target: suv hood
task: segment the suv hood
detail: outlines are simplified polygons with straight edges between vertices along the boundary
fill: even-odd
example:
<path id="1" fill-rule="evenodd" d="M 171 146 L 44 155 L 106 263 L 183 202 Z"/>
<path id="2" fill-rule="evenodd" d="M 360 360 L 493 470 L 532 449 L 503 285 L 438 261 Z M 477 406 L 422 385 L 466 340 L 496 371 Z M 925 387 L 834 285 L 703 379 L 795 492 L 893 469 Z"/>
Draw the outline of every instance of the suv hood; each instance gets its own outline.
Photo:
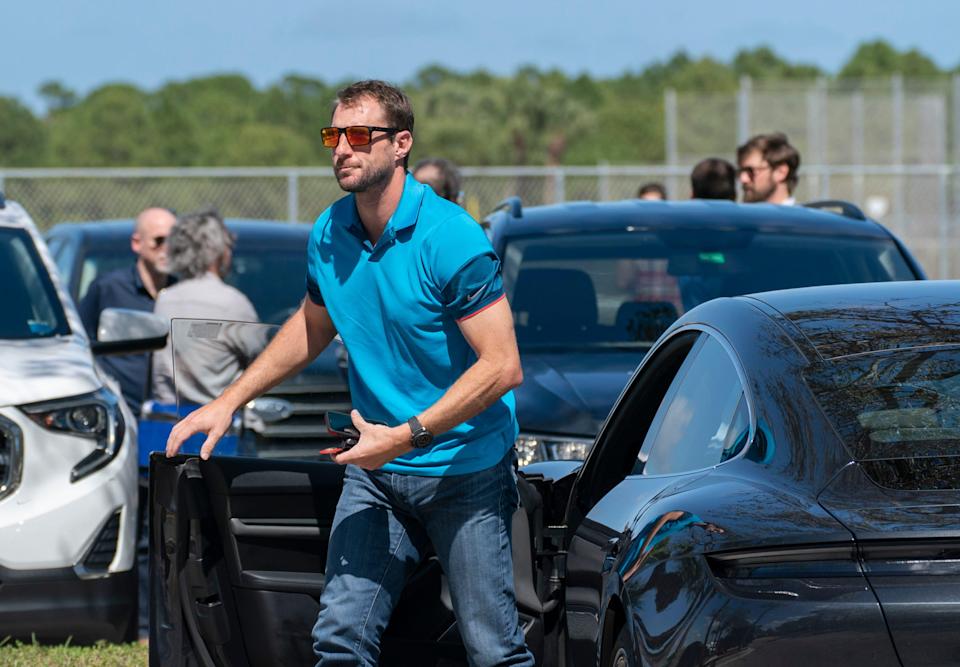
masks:
<path id="1" fill-rule="evenodd" d="M 628 352 L 612 351 L 582 351 L 571 350 L 563 353 L 521 353 L 525 381 L 515 391 L 518 419 L 521 432 L 527 432 L 594 437 L 646 352 L 642 350 Z"/>
<path id="2" fill-rule="evenodd" d="M 18 405 L 93 392 L 102 386 L 85 340 L 75 336 L 57 338 L 25 340 L 0 340 L 0 406 Z"/>

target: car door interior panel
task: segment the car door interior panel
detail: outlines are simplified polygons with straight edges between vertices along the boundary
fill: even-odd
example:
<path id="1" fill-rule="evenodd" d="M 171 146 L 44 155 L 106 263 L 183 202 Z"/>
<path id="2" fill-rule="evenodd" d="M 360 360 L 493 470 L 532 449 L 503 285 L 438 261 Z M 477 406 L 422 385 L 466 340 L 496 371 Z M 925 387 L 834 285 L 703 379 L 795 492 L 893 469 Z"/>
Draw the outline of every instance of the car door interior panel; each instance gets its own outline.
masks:
<path id="1" fill-rule="evenodd" d="M 160 452 L 151 458 L 153 543 L 164 545 L 153 555 L 153 615 L 151 653 L 160 664 L 248 665 L 313 664 L 311 631 L 318 612 L 330 529 L 342 482 L 343 468 L 330 462 L 284 461 L 225 457 L 205 461 L 183 456 L 167 460 Z M 427 557 L 409 581 L 383 638 L 381 665 L 464 665 L 464 652 L 453 615 L 446 582 L 435 557 Z M 534 482 L 520 481 L 522 505 L 513 518 L 516 592 L 521 623 L 532 649 L 541 656 L 544 643 L 543 618 L 559 615 L 557 595 L 549 596 L 550 578 L 541 566 L 544 558 L 543 517 L 543 475 L 533 475 Z"/>

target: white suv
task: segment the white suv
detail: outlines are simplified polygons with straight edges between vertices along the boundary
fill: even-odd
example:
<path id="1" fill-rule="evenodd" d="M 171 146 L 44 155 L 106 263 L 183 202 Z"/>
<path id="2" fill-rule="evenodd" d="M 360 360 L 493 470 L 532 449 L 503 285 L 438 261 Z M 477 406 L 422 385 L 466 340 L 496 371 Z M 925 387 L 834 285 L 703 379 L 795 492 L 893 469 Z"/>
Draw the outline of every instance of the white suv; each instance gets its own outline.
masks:
<path id="1" fill-rule="evenodd" d="M 136 587 L 135 550 L 137 507 L 136 419 L 131 415 L 114 381 L 99 370 L 93 355 L 99 345 L 103 353 L 151 349 L 163 344 L 163 333 L 154 327 L 152 337 L 142 331 L 156 326 L 153 314 L 116 311 L 104 320 L 115 323 L 113 333 L 100 332 L 110 342 L 90 344 L 73 303 L 60 283 L 45 245 L 23 207 L 0 197 L 0 639 L 7 636 L 57 641 L 70 637 L 80 642 L 103 638 L 116 641 L 136 637 Z M 137 340 L 117 340 L 117 331 L 141 331 Z"/>

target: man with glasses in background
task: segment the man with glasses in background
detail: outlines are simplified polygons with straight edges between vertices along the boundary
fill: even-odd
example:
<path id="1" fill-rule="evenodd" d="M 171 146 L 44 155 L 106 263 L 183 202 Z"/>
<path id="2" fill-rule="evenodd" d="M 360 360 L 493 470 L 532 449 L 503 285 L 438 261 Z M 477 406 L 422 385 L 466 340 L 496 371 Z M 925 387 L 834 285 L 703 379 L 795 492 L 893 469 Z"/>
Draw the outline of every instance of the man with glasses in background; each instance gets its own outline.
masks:
<path id="1" fill-rule="evenodd" d="M 739 148 L 737 152 L 739 182 L 743 191 L 743 201 L 747 203 L 768 203 L 784 205 L 796 205 L 793 192 L 798 182 L 798 172 L 800 164 L 800 154 L 789 142 L 786 135 L 781 133 L 755 135 Z"/>
<path id="2" fill-rule="evenodd" d="M 332 149 L 333 170 L 341 189 L 350 193 L 320 214 L 308 244 L 307 297 L 254 363 L 223 394 L 173 427 L 166 454 L 173 457 L 187 438 L 198 432 L 208 433 L 200 457 L 207 459 L 238 408 L 307 365 L 339 333 L 350 354 L 349 377 L 355 433 L 332 458 L 346 467 L 343 487 L 330 533 L 324 587 L 314 632 L 314 651 L 320 665 L 377 665 L 381 638 L 408 578 L 433 548 L 446 574 L 458 627 L 471 666 L 534 665 L 519 625 L 513 583 L 510 524 L 518 502 L 514 443 L 518 430 L 512 389 L 523 379 L 510 308 L 504 295 L 499 262 L 481 227 L 461 208 L 414 179 L 405 169 L 413 143 L 414 114 L 404 92 L 380 81 L 361 81 L 339 91 L 329 127 L 321 129 L 322 144 Z"/>
<path id="3" fill-rule="evenodd" d="M 79 305 L 81 319 L 90 338 L 95 340 L 100 314 L 105 308 L 116 307 L 152 312 L 158 292 L 176 280 L 169 273 L 166 241 L 176 221 L 175 214 L 167 208 L 152 207 L 144 210 L 136 217 L 134 229 L 130 239 L 131 248 L 138 258 L 131 266 L 110 272 L 96 278 L 90 285 Z M 134 414 L 139 417 L 147 386 L 150 355 L 146 354 L 102 356 L 98 360 L 103 368 L 117 379 L 125 399 Z"/>

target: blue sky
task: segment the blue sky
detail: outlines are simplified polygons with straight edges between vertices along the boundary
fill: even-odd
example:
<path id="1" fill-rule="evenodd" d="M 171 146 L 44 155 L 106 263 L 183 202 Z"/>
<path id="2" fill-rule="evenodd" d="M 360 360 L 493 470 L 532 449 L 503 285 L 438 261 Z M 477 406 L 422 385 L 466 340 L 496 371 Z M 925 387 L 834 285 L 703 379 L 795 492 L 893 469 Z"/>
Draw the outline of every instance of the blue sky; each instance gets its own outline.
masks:
<path id="1" fill-rule="evenodd" d="M 505 74 L 526 63 L 603 76 L 641 68 L 681 49 L 726 60 L 740 48 L 768 44 L 791 60 L 810 62 L 834 72 L 863 40 L 885 38 L 899 48 L 919 48 L 944 67 L 960 64 L 955 27 L 960 24 L 960 3 L 944 0 L 875 0 L 870 3 L 841 0 L 807 0 L 803 2 L 674 0 L 669 2 L 595 0 L 589 3 L 564 0 L 484 0 L 477 2 L 445 0 L 393 3 L 379 1 L 331 3 L 320 0 L 230 0 L 167 0 L 153 4 L 124 0 L 33 0 L 26 2 L 3 0 L 3 37 L 0 41 L 0 95 L 12 95 L 35 107 L 41 106 L 34 92 L 42 82 L 55 79 L 82 93 L 106 82 L 127 81 L 151 90 L 164 82 L 217 72 L 241 72 L 260 87 L 293 72 L 335 81 L 350 77 L 377 77 L 402 82 L 423 65 L 436 61 L 457 70 L 482 68 Z M 347 18 L 355 9 L 360 19 Z"/>

